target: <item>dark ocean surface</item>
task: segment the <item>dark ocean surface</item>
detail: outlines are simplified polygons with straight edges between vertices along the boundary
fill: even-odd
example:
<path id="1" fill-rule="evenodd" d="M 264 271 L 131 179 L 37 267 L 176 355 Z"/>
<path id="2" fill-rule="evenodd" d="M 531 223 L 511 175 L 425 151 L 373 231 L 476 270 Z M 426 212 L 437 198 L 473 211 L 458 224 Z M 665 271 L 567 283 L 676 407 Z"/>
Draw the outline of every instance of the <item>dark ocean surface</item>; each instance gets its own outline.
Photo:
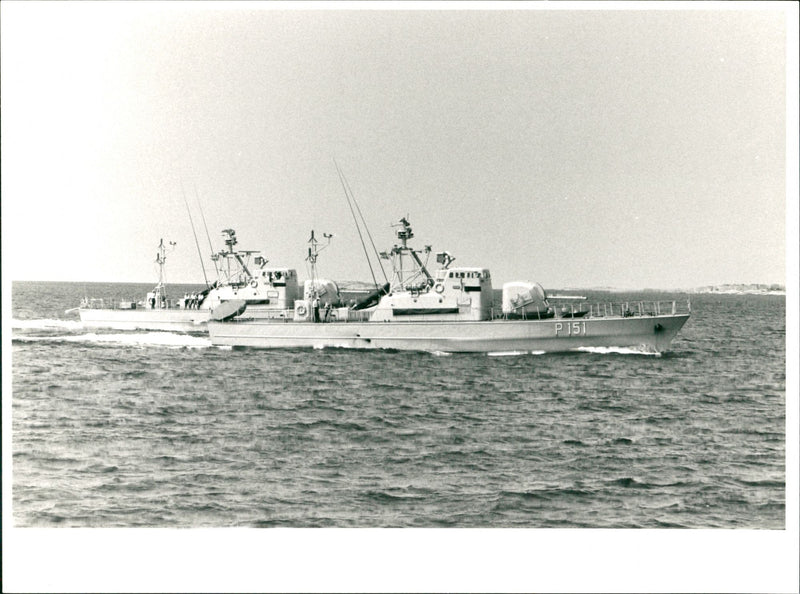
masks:
<path id="1" fill-rule="evenodd" d="M 241 527 L 324 527 L 721 528 L 784 529 L 785 520 L 785 298 L 781 296 L 692 295 L 693 315 L 665 355 L 656 356 L 625 351 L 500 357 L 380 351 L 314 350 L 225 350 L 212 347 L 207 337 L 174 333 L 83 330 L 76 314 L 64 314 L 84 296 L 141 298 L 149 285 L 14 282 L 12 298 L 12 389 L 13 525 L 20 527 Z M 685 294 L 594 294 L 592 300 L 685 299 Z"/>

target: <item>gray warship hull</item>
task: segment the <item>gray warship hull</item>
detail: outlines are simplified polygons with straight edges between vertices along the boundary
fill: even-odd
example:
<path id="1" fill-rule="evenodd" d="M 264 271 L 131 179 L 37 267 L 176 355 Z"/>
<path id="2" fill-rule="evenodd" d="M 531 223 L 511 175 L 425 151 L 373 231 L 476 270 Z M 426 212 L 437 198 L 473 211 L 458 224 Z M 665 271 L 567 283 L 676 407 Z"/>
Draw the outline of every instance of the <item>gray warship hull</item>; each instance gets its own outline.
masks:
<path id="1" fill-rule="evenodd" d="M 193 333 L 206 333 L 211 310 L 206 308 L 200 309 L 166 308 L 162 309 L 79 308 L 79 315 L 83 326 L 87 328 L 98 328 L 122 330 L 145 330 Z M 267 306 L 254 305 L 248 308 L 251 317 L 259 318 L 280 316 L 281 311 Z"/>
<path id="2" fill-rule="evenodd" d="M 185 309 L 104 309 L 80 308 L 79 313 L 81 322 L 85 328 L 100 328 L 122 330 L 150 330 L 195 333 L 205 333 L 207 329 L 206 325 L 209 318 L 209 310 Z"/>
<path id="3" fill-rule="evenodd" d="M 579 319 L 561 318 L 542 320 L 513 320 L 501 319 L 478 321 L 341 321 L 318 323 L 304 321 L 259 319 L 238 319 L 222 322 L 209 320 L 208 329 L 212 344 L 219 346 L 267 348 L 312 348 L 389 349 L 440 352 L 517 353 L 538 353 L 565 352 L 597 347 L 639 349 L 646 352 L 662 352 L 667 350 L 675 336 L 689 318 L 688 314 L 625 317 L 588 317 Z"/>

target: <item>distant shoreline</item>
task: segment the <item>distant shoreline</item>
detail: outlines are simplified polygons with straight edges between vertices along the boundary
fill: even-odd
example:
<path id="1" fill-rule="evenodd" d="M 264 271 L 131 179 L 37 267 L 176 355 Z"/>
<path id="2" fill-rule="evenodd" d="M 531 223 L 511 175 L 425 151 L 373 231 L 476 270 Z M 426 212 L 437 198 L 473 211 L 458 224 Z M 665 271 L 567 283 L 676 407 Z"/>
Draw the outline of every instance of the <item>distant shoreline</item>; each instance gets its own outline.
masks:
<path id="1" fill-rule="evenodd" d="M 753 295 L 786 295 L 786 290 L 785 285 L 777 284 L 757 284 L 753 283 L 749 284 L 741 283 L 735 284 L 726 284 L 697 287 L 689 292 L 693 293 L 712 294 L 730 294 Z"/>
<path id="2" fill-rule="evenodd" d="M 785 287 L 781 285 L 720 285 L 716 286 L 706 286 L 690 288 L 646 288 L 642 289 L 628 288 L 600 287 L 587 288 L 583 289 L 573 288 L 567 289 L 574 291 L 602 291 L 615 293 L 620 292 L 668 292 L 694 294 L 714 294 L 723 295 L 727 294 L 736 295 L 786 295 Z"/>
<path id="3" fill-rule="evenodd" d="M 738 290 L 693 290 L 695 291 L 688 291 L 693 294 L 702 294 L 735 295 L 771 295 L 786 296 L 786 290 L 743 290 L 742 291 Z"/>

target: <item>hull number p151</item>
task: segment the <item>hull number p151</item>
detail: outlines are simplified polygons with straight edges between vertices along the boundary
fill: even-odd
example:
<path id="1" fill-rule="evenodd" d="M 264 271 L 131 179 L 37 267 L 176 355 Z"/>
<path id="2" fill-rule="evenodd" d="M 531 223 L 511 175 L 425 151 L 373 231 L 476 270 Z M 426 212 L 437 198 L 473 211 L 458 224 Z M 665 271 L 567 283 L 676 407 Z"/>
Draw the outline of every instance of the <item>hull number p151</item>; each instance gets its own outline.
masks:
<path id="1" fill-rule="evenodd" d="M 576 322 L 555 322 L 555 332 L 558 337 L 570 336 L 585 335 L 586 333 L 586 321 Z"/>

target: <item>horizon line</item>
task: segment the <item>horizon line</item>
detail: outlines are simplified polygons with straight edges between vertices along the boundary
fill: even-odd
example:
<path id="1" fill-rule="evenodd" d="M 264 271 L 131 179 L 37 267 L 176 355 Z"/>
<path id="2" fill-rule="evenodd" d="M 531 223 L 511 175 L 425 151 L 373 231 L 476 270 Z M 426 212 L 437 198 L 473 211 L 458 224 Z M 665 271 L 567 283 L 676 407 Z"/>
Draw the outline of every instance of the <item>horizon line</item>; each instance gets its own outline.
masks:
<path id="1" fill-rule="evenodd" d="M 776 282 L 723 282 L 721 283 L 708 283 L 696 285 L 690 287 L 620 286 L 607 285 L 601 286 L 587 286 L 567 285 L 551 287 L 549 290 L 559 289 L 557 290 L 612 291 L 696 291 L 700 289 L 710 289 L 724 287 L 733 287 L 738 286 L 755 288 L 760 287 L 765 287 L 769 290 L 786 291 L 786 283 Z M 154 281 L 133 281 L 61 280 L 27 279 L 17 280 L 11 279 L 11 283 L 57 283 L 80 284 L 109 284 L 152 285 Z M 371 286 L 375 284 L 368 281 L 352 280 L 335 281 L 338 285 L 355 284 Z M 184 285 L 211 286 L 200 281 L 194 282 L 174 281 L 166 285 Z M 771 290 L 772 285 L 779 287 Z M 494 287 L 494 289 L 503 289 L 501 287 Z"/>

